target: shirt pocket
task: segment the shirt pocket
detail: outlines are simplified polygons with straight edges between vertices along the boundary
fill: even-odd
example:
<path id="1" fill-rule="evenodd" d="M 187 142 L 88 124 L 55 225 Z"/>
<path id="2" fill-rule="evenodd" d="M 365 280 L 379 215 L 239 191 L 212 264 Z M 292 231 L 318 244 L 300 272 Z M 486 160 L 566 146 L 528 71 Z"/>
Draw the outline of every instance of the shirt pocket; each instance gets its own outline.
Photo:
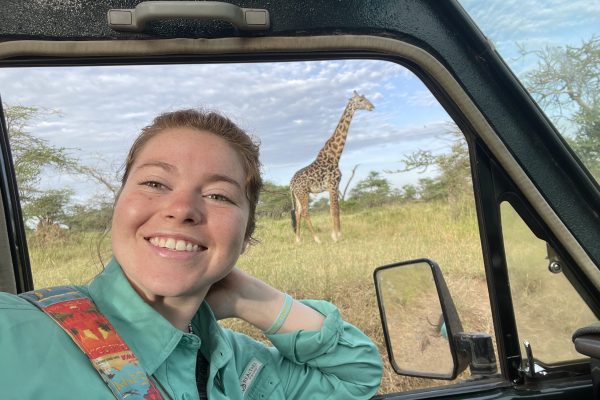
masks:
<path id="1" fill-rule="evenodd" d="M 263 364 L 254 357 L 245 369 L 240 378 L 240 387 L 244 395 L 244 399 L 253 400 L 270 400 L 285 399 L 283 388 L 279 379 L 273 368 L 270 364 Z M 260 368 L 254 373 L 252 372 L 260 363 Z"/>

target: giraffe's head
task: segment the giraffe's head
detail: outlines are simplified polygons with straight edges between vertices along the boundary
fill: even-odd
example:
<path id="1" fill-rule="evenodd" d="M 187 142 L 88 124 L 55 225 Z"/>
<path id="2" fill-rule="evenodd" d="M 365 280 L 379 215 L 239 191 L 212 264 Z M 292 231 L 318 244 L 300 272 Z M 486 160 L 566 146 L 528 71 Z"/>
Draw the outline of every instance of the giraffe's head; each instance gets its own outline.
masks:
<path id="1" fill-rule="evenodd" d="M 362 109 L 366 110 L 371 111 L 375 108 L 373 104 L 363 95 L 359 95 L 356 91 L 353 91 L 353 95 L 351 99 L 350 100 L 355 110 Z"/>

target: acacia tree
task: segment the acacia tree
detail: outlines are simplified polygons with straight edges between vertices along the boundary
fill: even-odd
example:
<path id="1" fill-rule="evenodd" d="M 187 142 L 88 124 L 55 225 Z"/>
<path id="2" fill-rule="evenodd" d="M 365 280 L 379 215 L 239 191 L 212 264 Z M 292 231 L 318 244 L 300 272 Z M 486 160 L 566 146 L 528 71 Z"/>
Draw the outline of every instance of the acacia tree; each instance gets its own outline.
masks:
<path id="1" fill-rule="evenodd" d="M 354 202 L 359 205 L 365 207 L 372 207 L 379 206 L 388 202 L 395 194 L 391 187 L 391 185 L 387 179 L 381 176 L 381 174 L 377 171 L 370 171 L 368 176 L 357 183 L 350 192 L 350 201 Z"/>
<path id="2" fill-rule="evenodd" d="M 51 145 L 47 140 L 33 135 L 28 131 L 28 127 L 42 116 L 56 114 L 56 111 L 49 111 L 30 106 L 4 104 L 3 106 L 17 182 L 25 220 L 35 221 L 42 226 L 58 223 L 65 223 L 69 225 L 79 217 L 90 219 L 88 215 L 106 215 L 117 194 L 118 186 L 116 179 L 105 173 L 100 169 L 81 164 L 77 158 L 69 155 L 66 148 Z M 104 200 L 99 202 L 97 207 L 71 207 L 70 212 L 66 211 L 71 205 L 72 189 L 41 189 L 40 184 L 43 174 L 51 170 L 57 172 L 78 175 L 95 182 L 108 191 L 108 196 L 99 196 Z M 79 212 L 83 212 L 81 216 L 74 215 Z"/>
<path id="3" fill-rule="evenodd" d="M 57 224 L 62 224 L 66 223 L 68 217 L 66 212 L 68 204 L 70 203 L 73 192 L 69 189 L 50 189 L 42 193 L 38 194 L 23 205 L 23 213 L 30 218 L 37 222 L 37 228 L 41 228 L 51 226 Z"/>
<path id="4" fill-rule="evenodd" d="M 460 129 L 452 122 L 450 132 L 450 153 L 435 154 L 429 150 L 419 150 L 406 156 L 403 160 L 405 167 L 397 172 L 404 172 L 412 170 L 423 172 L 434 167 L 439 172 L 437 176 L 422 178 L 416 188 L 410 186 L 411 190 L 415 188 L 419 198 L 423 200 L 446 199 L 451 203 L 455 203 L 472 190 L 471 171 L 467 143 Z M 412 190 L 410 195 L 415 196 Z"/>
<path id="5" fill-rule="evenodd" d="M 577 126 L 574 136 L 570 141 L 572 146 L 597 180 L 600 176 L 600 37 L 594 36 L 582 42 L 581 46 L 547 47 L 540 50 L 528 51 L 521 48 L 522 56 L 531 55 L 536 57 L 538 61 L 535 68 L 524 74 L 523 79 L 527 88 L 542 107 L 559 120 L 566 120 Z"/>
<path id="6" fill-rule="evenodd" d="M 260 196 L 256 211 L 257 215 L 277 218 L 283 216 L 288 216 L 290 211 L 292 208 L 291 198 L 289 186 L 285 185 L 278 185 L 269 181 L 265 181 Z"/>
<path id="7" fill-rule="evenodd" d="M 27 125 L 39 117 L 42 111 L 36 107 L 18 105 L 14 106 L 3 104 L 4 113 L 7 126 L 12 155 L 21 201 L 25 203 L 31 202 L 44 193 L 39 188 L 40 179 L 45 168 L 53 168 L 59 171 L 66 171 L 73 170 L 77 165 L 77 161 L 68 155 L 65 148 L 50 145 L 46 140 L 35 136 L 27 131 Z"/>

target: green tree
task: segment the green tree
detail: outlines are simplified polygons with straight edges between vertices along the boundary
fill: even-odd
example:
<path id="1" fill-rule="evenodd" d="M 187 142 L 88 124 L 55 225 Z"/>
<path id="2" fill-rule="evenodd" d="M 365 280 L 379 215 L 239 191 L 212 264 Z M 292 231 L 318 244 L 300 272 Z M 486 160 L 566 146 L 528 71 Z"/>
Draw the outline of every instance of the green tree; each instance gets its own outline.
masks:
<path id="1" fill-rule="evenodd" d="M 463 198 L 465 194 L 471 193 L 472 189 L 471 170 L 467 143 L 462 133 L 456 125 L 452 124 L 452 128 L 450 132 L 450 153 L 434 154 L 429 150 L 419 150 L 405 157 L 403 161 L 405 165 L 404 169 L 396 172 L 403 172 L 413 170 L 419 170 L 423 172 L 433 167 L 439 172 L 437 176 L 424 178 L 420 179 L 417 189 L 419 197 L 424 200 L 432 200 L 445 198 L 451 203 L 455 203 Z"/>
<path id="2" fill-rule="evenodd" d="M 419 191 L 418 192 L 418 188 L 414 185 L 408 184 L 404 184 L 401 189 L 400 196 L 401 200 L 406 201 L 412 201 L 417 200 Z"/>
<path id="3" fill-rule="evenodd" d="M 113 211 L 113 203 L 109 201 L 102 201 L 97 204 L 89 205 L 79 204 L 75 204 L 69 207 L 69 212 L 65 219 L 65 223 L 73 231 L 81 231 L 85 232 L 94 231 L 99 232 L 109 229 Z"/>
<path id="4" fill-rule="evenodd" d="M 373 207 L 382 205 L 390 201 L 394 194 L 394 193 L 388 180 L 380 175 L 379 171 L 370 171 L 368 176 L 357 183 L 350 191 L 350 200 L 356 202 L 358 206 L 367 207 Z"/>
<path id="5" fill-rule="evenodd" d="M 55 111 L 49 111 L 30 106 L 4 104 L 3 106 L 17 182 L 25 220 L 45 224 L 62 223 L 75 226 L 79 228 L 84 225 L 98 229 L 101 225 L 105 225 L 110 219 L 110 211 L 119 187 L 115 174 L 108 174 L 100 168 L 84 165 L 75 157 L 69 155 L 66 148 L 51 145 L 47 140 L 34 136 L 26 128 L 42 117 L 58 113 Z M 66 173 L 81 176 L 100 185 L 107 194 L 103 193 L 98 196 L 103 199 L 93 206 L 74 206 L 67 212 L 71 202 L 72 191 L 68 189 L 58 190 L 54 189 L 46 190 L 40 188 L 40 184 L 43 174 L 51 170 L 61 173 Z M 76 217 L 81 217 L 82 221 L 77 221 Z"/>
<path id="6" fill-rule="evenodd" d="M 258 216 L 262 216 L 274 218 L 278 218 L 284 216 L 288 217 L 290 212 L 292 209 L 291 196 L 289 186 L 285 185 L 278 185 L 269 181 L 265 181 L 260 196 L 256 211 Z"/>
<path id="7" fill-rule="evenodd" d="M 545 110 L 559 121 L 565 120 L 575 125 L 575 132 L 570 141 L 572 146 L 583 162 L 597 179 L 600 178 L 600 37 L 594 36 L 582 42 L 581 46 L 547 47 L 540 50 L 528 51 L 521 47 L 521 56 L 534 55 L 538 60 L 535 68 L 524 74 L 523 79 L 527 88 L 532 95 Z"/>
<path id="8" fill-rule="evenodd" d="M 419 194 L 419 199 L 426 201 L 439 200 L 448 199 L 448 193 L 447 189 L 443 184 L 441 179 L 427 178 L 421 178 L 418 182 L 417 190 Z"/>
<path id="9" fill-rule="evenodd" d="M 41 116 L 42 110 L 36 107 L 18 105 L 14 106 L 3 104 L 13 160 L 21 199 L 25 203 L 32 201 L 45 194 L 38 189 L 43 170 L 47 168 L 53 168 L 59 171 L 72 171 L 77 165 L 77 161 L 67 154 L 66 148 L 53 146 L 43 139 L 35 136 L 27 131 L 27 125 Z"/>
<path id="10" fill-rule="evenodd" d="M 23 209 L 24 214 L 26 215 L 37 224 L 37 228 L 59 224 L 64 224 L 67 218 L 66 209 L 71 200 L 72 191 L 68 189 L 51 189 L 37 195 L 24 204 Z"/>
<path id="11" fill-rule="evenodd" d="M 325 211 L 329 212 L 330 208 L 329 203 L 329 198 L 327 197 L 320 197 L 322 198 L 315 199 L 313 198 L 309 199 L 309 207 L 312 212 L 321 212 Z"/>

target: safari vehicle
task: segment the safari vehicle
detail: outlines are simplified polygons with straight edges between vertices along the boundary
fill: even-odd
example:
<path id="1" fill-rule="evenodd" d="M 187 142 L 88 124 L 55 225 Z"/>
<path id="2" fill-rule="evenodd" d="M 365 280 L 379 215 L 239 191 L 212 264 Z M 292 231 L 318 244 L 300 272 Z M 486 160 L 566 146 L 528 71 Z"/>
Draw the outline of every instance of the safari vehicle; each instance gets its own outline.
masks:
<path id="1" fill-rule="evenodd" d="M 139 80 L 155 66 L 167 77 L 178 67 L 188 77 L 173 83 L 181 90 L 208 66 L 211 80 L 218 80 L 229 65 L 246 72 L 245 78 L 223 89 L 229 97 L 243 96 L 252 82 L 258 88 L 244 112 L 254 115 L 262 103 L 276 103 L 267 115 L 275 119 L 282 101 L 273 101 L 265 87 L 273 84 L 273 74 L 249 72 L 257 65 L 280 65 L 291 74 L 294 64 L 310 70 L 321 61 L 334 69 L 351 59 L 364 69 L 365 77 L 375 62 L 410 73 L 423 85 L 458 128 L 468 153 L 469 197 L 475 232 L 446 233 L 440 207 L 418 208 L 432 237 L 421 238 L 402 207 L 384 219 L 404 235 L 385 234 L 364 246 L 365 234 L 348 234 L 338 243 L 321 244 L 324 259 L 346 244 L 357 249 L 353 256 L 335 262 L 341 271 L 350 259 L 365 260 L 387 236 L 427 245 L 409 254 L 399 247 L 385 245 L 375 263 L 363 262 L 369 274 L 360 276 L 366 291 L 337 294 L 333 300 L 372 304 L 362 315 L 347 315 L 375 327 L 386 364 L 385 384 L 375 398 L 396 399 L 442 398 L 447 399 L 591 399 L 599 396 L 600 328 L 596 325 L 600 311 L 600 191 L 598 183 L 481 31 L 458 2 L 405 0 L 341 1 L 173 1 L 104 0 L 92 1 L 4 1 L 0 10 L 0 95 L 8 102 L 7 87 L 15 83 L 22 96 L 33 70 L 69 77 L 82 70 L 87 72 L 68 94 L 72 102 L 86 102 L 101 96 L 102 105 L 88 107 L 99 113 L 116 98 L 101 95 L 87 82 L 97 75 L 116 90 L 129 91 L 127 79 L 106 79 L 105 68 L 138 67 Z M 0 220 L 0 290 L 16 293 L 32 290 L 37 283 L 35 262 L 30 260 L 37 239 L 24 214 L 23 184 L 16 179 L 15 143 L 10 143 L 9 121 L 2 111 L 1 140 L 1 185 L 3 214 Z M 288 154 L 294 153 L 302 139 L 289 130 L 281 130 Z M 290 231 L 286 257 L 316 246 L 308 240 L 297 246 Z M 469 315 L 490 315 L 483 324 L 468 323 Z M 145 107 L 146 95 L 131 94 L 130 102 Z M 472 286 L 482 287 L 482 298 L 467 295 Z M 449 250 L 438 251 L 447 241 L 458 239 Z M 336 289 L 327 270 L 322 281 Z M 476 258 L 464 258 L 468 248 L 475 248 Z M 112 115 L 93 120 L 95 124 L 118 117 Z M 366 140 L 353 148 L 358 158 Z M 98 146 L 109 137 L 98 131 Z M 198 96 L 208 95 L 208 90 L 197 88 Z M 400 98 L 402 88 L 389 86 Z M 378 322 L 376 296 L 383 323 Z M 344 228 L 359 222 L 343 220 Z M 374 272 L 376 291 L 372 287 L 370 274 Z M 459 261 L 459 266 L 449 268 L 450 260 Z M 27 93 L 33 103 L 39 93 Z M 392 111 L 399 116 L 405 111 L 398 107 Z M 175 99 L 160 93 L 166 103 Z M 372 118 L 382 108 L 376 103 Z M 64 88 L 54 85 L 55 95 Z"/>

